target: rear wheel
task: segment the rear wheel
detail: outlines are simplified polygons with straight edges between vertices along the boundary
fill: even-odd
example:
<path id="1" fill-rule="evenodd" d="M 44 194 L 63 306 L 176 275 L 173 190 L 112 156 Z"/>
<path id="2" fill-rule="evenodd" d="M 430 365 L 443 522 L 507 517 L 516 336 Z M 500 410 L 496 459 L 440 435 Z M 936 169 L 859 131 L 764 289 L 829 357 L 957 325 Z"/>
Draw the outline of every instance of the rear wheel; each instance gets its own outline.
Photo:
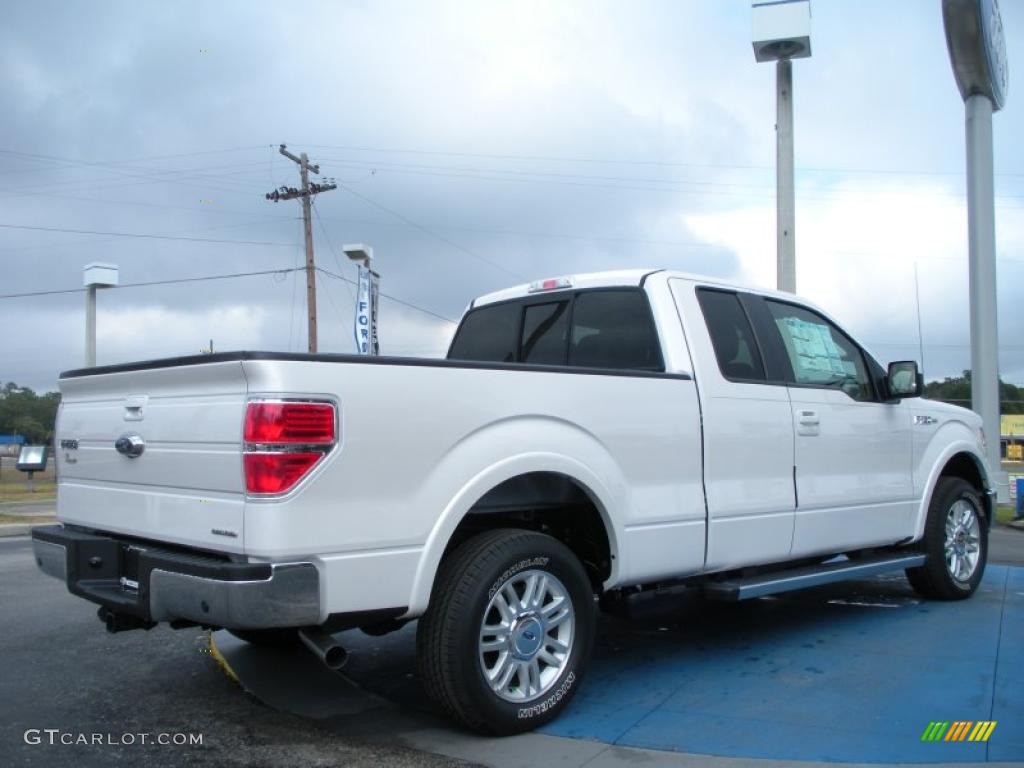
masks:
<path id="1" fill-rule="evenodd" d="M 987 528 L 982 501 L 976 489 L 961 478 L 940 478 L 932 497 L 922 543 L 927 558 L 923 566 L 907 569 L 906 574 L 913 588 L 921 595 L 932 598 L 947 600 L 963 599 L 973 594 L 982 578 L 987 560 Z"/>
<path id="2" fill-rule="evenodd" d="M 531 730 L 555 718 L 568 702 L 581 681 L 591 650 L 594 631 L 594 604 L 592 588 L 580 562 L 570 550 L 551 536 L 513 528 L 483 533 L 462 544 L 441 564 L 427 613 L 420 619 L 417 636 L 419 670 L 426 691 L 462 724 L 477 731 L 505 735 Z"/>

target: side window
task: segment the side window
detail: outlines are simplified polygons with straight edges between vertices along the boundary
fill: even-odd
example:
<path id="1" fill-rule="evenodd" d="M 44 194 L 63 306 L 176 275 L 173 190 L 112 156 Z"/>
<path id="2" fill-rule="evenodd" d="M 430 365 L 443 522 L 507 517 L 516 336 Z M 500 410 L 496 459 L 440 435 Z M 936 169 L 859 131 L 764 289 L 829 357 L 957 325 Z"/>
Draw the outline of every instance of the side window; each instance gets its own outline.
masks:
<path id="1" fill-rule="evenodd" d="M 572 326 L 568 362 L 570 366 L 659 371 L 664 369 L 659 342 L 645 294 L 637 290 L 601 290 L 577 294 L 572 312 Z"/>
<path id="2" fill-rule="evenodd" d="M 840 330 L 826 319 L 808 309 L 768 299 L 767 305 L 780 334 L 792 367 L 794 380 L 798 384 L 839 388 L 856 401 L 869 401 L 874 399 L 874 393 L 863 355 L 857 346 Z"/>
<path id="3" fill-rule="evenodd" d="M 564 301 L 557 303 L 530 305 L 525 308 L 521 348 L 521 361 L 535 364 L 564 365 L 566 357 L 568 318 L 568 302 Z"/>
<path id="4" fill-rule="evenodd" d="M 766 378 L 763 362 L 751 326 L 736 294 L 712 289 L 697 289 L 698 298 L 711 339 L 721 373 L 726 378 L 732 380 L 765 382 Z"/>
<path id="5" fill-rule="evenodd" d="M 453 341 L 448 354 L 448 359 L 492 362 L 514 362 L 518 343 L 519 327 L 522 308 L 518 301 L 479 308 L 468 313 L 462 323 Z"/>

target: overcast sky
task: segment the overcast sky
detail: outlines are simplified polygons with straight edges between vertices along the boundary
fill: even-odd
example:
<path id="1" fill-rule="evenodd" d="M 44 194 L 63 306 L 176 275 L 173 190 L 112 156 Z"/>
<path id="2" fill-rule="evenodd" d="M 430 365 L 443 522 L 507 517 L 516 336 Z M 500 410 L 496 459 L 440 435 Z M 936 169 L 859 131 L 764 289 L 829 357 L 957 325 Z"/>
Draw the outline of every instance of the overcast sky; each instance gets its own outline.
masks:
<path id="1" fill-rule="evenodd" d="M 31 2 L 7 5 L 0 35 L 0 226 L 0 294 L 79 288 L 87 261 L 117 262 L 123 284 L 294 268 L 303 256 L 299 202 L 268 203 L 263 194 L 283 184 L 298 185 L 297 167 L 277 153 L 278 143 L 308 154 L 340 187 L 317 197 L 314 230 L 318 265 L 352 279 L 356 272 L 338 253 L 343 242 L 372 244 L 384 291 L 431 314 L 385 299 L 381 308 L 382 350 L 391 354 L 442 355 L 457 318 L 472 297 L 529 279 L 620 267 L 666 267 L 774 286 L 774 66 L 753 61 L 749 0 L 343 2 L 294 4 L 208 1 L 200 3 Z M 814 0 L 813 58 L 795 61 L 798 290 L 830 310 L 882 361 L 919 357 L 913 272 L 918 265 L 926 376 L 938 378 L 969 368 L 963 109 L 946 53 L 939 0 Z M 215 349 L 305 350 L 304 277 L 295 272 L 104 291 L 99 296 L 98 361 L 102 363 L 195 353 L 213 341 Z M 1001 366 L 1003 378 L 1024 385 L 1024 141 L 1024 99 L 1012 77 L 1024 60 L 1024 3 L 1002 2 L 1011 76 L 1008 106 L 994 117 Z M 0 378 L 43 390 L 55 388 L 59 371 L 83 364 L 83 294 L 0 299 Z M 351 286 L 324 274 L 319 279 L 320 351 L 353 351 Z M 161 236 L 145 238 L 53 230 Z"/>

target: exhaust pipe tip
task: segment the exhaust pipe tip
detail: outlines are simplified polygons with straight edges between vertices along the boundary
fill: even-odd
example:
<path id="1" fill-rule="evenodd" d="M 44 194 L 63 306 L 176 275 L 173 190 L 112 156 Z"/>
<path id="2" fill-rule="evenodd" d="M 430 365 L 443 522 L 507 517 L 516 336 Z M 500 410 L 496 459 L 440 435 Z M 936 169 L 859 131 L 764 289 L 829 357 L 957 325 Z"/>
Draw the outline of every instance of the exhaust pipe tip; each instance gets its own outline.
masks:
<path id="1" fill-rule="evenodd" d="M 341 645 L 336 645 L 327 651 L 323 660 L 325 665 L 332 670 L 336 671 L 342 668 L 348 660 L 348 652 Z"/>
<path id="2" fill-rule="evenodd" d="M 298 630 L 298 634 L 303 643 L 311 650 L 324 665 L 333 671 L 338 671 L 344 666 L 348 658 L 348 653 L 334 638 L 319 627 L 309 627 Z"/>

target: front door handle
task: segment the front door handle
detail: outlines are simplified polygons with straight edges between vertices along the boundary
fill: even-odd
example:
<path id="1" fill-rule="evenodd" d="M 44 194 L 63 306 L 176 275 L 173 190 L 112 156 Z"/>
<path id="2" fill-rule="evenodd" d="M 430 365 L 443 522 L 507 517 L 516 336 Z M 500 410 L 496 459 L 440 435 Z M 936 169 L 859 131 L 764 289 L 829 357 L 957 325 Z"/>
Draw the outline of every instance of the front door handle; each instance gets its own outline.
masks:
<path id="1" fill-rule="evenodd" d="M 809 410 L 801 410 L 799 420 L 802 425 L 811 426 L 819 425 L 819 418 L 817 412 Z"/>
<path id="2" fill-rule="evenodd" d="M 813 410 L 800 410 L 798 413 L 798 434 L 810 436 L 815 436 L 820 434 L 820 420 L 817 412 Z"/>

